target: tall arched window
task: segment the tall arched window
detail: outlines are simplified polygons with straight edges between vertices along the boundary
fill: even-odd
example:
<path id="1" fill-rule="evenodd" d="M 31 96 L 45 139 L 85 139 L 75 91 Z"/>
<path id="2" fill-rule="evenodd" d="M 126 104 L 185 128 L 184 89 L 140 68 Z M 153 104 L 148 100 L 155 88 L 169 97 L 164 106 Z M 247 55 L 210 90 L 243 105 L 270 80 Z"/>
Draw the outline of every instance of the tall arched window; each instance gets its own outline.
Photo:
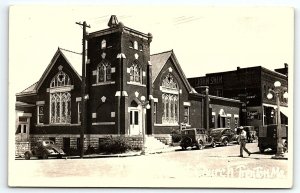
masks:
<path id="1" fill-rule="evenodd" d="M 179 107 L 178 109 L 179 101 L 179 91 L 178 85 L 175 80 L 171 74 L 167 74 L 165 78 L 162 81 L 162 97 L 164 112 L 162 118 L 162 123 L 165 124 L 178 124 L 179 118 L 179 111 L 178 113 Z"/>
<path id="2" fill-rule="evenodd" d="M 102 40 L 101 45 L 101 49 L 105 49 L 106 47 L 106 40 L 104 40 L 106 39 Z"/>
<path id="3" fill-rule="evenodd" d="M 133 48 L 137 50 L 138 50 L 138 42 L 136 41 L 134 41 L 134 46 L 133 44 L 134 47 Z"/>
<path id="4" fill-rule="evenodd" d="M 105 60 L 104 60 L 102 61 L 101 61 L 97 68 L 97 83 L 106 82 L 111 81 L 111 67 L 110 63 Z"/>
<path id="5" fill-rule="evenodd" d="M 50 123 L 60 123 L 64 124 L 67 123 L 71 123 L 71 96 L 70 92 L 71 88 L 71 82 L 69 77 L 67 74 L 60 70 L 58 74 L 54 76 L 50 84 Z M 61 89 L 56 89 L 59 88 Z"/>
<path id="6" fill-rule="evenodd" d="M 136 61 L 135 61 L 130 68 L 130 82 L 142 83 L 142 69 L 138 62 Z"/>

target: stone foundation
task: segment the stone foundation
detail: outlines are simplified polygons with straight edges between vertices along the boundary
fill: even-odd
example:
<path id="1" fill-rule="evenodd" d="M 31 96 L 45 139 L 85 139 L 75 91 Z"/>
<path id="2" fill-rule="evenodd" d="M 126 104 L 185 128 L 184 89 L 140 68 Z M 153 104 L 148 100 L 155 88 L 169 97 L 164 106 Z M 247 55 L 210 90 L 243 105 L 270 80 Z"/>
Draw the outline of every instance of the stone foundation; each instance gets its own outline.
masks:
<path id="1" fill-rule="evenodd" d="M 31 135 L 29 139 L 29 142 L 21 142 L 29 144 L 27 148 L 29 151 L 29 147 L 31 143 L 32 145 L 36 142 L 42 140 L 49 140 L 50 138 L 54 138 L 55 142 L 58 147 L 63 148 L 63 138 L 70 138 L 70 148 L 77 149 L 77 139 L 80 138 L 80 135 L 54 135 L 48 134 L 50 135 Z M 85 138 L 84 143 L 84 149 L 87 150 L 89 146 L 95 148 L 93 149 L 98 149 L 99 147 L 99 142 L 106 140 L 110 136 L 114 138 L 120 136 L 118 135 L 85 135 L 84 138 Z M 126 136 L 122 135 L 128 140 L 128 142 L 132 147 L 133 149 L 137 149 L 142 147 L 142 136 Z M 17 154 L 17 147 L 16 149 L 16 156 Z M 17 144 L 19 142 L 16 142 L 16 146 Z M 21 148 L 20 146 L 19 149 Z"/>
<path id="2" fill-rule="evenodd" d="M 30 143 L 28 142 L 16 142 L 15 145 L 15 156 L 18 157 L 24 157 L 24 154 L 25 152 L 30 150 Z"/>

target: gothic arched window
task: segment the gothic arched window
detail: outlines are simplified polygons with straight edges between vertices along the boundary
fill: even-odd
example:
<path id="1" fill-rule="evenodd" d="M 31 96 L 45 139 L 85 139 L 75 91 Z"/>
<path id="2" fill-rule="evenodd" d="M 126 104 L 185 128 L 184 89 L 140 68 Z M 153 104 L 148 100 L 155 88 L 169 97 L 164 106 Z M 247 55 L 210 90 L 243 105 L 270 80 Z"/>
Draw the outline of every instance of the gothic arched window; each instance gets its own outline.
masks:
<path id="1" fill-rule="evenodd" d="M 70 82 L 71 82 L 69 77 L 67 74 L 60 70 L 58 74 L 54 76 L 50 84 L 50 123 L 60 123 L 64 124 L 67 123 L 71 123 L 71 101 L 70 86 L 71 86 Z M 55 90 L 59 87 L 59 88 L 64 87 L 66 88 L 64 89 Z"/>
<path id="2" fill-rule="evenodd" d="M 130 68 L 130 82 L 142 83 L 142 69 L 138 62 L 136 61 L 135 61 Z"/>
<path id="3" fill-rule="evenodd" d="M 106 47 L 106 40 L 104 40 L 106 39 L 102 40 L 101 45 L 101 49 L 105 49 Z"/>
<path id="4" fill-rule="evenodd" d="M 138 43 L 139 42 L 135 41 L 134 42 L 133 48 L 136 50 L 138 50 Z"/>
<path id="5" fill-rule="evenodd" d="M 110 63 L 104 60 L 102 61 L 101 61 L 97 68 L 97 83 L 106 82 L 111 81 L 111 67 Z"/>
<path id="6" fill-rule="evenodd" d="M 70 79 L 68 75 L 62 71 L 60 69 L 59 73 L 57 73 L 51 81 L 50 86 L 50 88 L 59 87 L 65 86 L 69 86 L 71 83 L 70 84 Z"/>
<path id="7" fill-rule="evenodd" d="M 177 82 L 175 80 L 171 74 L 167 74 L 167 75 L 162 81 L 162 99 L 164 112 L 162 116 L 162 123 L 165 124 L 178 124 L 179 118 L 179 107 L 178 109 L 179 103 L 179 91 Z"/>

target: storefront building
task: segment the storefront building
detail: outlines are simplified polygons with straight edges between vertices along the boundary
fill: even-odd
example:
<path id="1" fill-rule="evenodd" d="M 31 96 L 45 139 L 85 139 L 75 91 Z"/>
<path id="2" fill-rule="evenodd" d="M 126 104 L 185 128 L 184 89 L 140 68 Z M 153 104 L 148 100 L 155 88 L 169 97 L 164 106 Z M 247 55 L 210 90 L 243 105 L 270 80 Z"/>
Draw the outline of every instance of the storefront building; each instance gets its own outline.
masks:
<path id="1" fill-rule="evenodd" d="M 256 127 L 256 129 L 264 125 L 267 125 L 275 123 L 275 119 L 276 103 L 275 98 L 271 99 L 271 100 L 266 97 L 269 92 L 269 89 L 274 89 L 274 81 L 280 81 L 282 86 L 288 88 L 288 77 L 284 74 L 270 70 L 260 66 L 256 67 L 242 68 L 237 67 L 237 70 L 225 72 L 214 73 L 206 74 L 206 76 L 202 77 L 189 78 L 188 81 L 195 90 L 199 92 L 203 86 L 209 86 L 209 94 L 212 95 L 239 100 L 242 102 L 241 125 L 251 125 Z M 287 125 L 287 107 L 288 103 L 287 99 L 281 98 L 281 103 L 282 123 Z M 285 68 L 284 72 L 288 72 Z M 287 65 L 284 66 L 287 68 Z"/>

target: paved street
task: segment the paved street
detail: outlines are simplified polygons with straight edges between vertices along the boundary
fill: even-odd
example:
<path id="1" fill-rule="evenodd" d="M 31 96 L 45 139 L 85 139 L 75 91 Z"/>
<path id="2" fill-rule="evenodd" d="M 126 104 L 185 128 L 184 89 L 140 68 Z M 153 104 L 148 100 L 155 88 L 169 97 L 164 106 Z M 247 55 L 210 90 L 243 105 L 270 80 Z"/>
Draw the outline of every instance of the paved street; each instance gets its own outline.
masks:
<path id="1" fill-rule="evenodd" d="M 276 160 L 270 159 L 271 154 L 260 154 L 258 151 L 257 143 L 247 144 L 248 149 L 253 153 L 250 157 L 244 152 L 244 158 L 238 157 L 239 153 L 239 145 L 231 145 L 226 147 L 208 148 L 201 150 L 191 150 L 171 152 L 159 154 L 154 154 L 143 156 L 116 158 L 78 159 L 72 159 L 26 160 L 16 160 L 14 164 L 16 174 L 11 174 L 14 176 L 19 176 L 18 182 L 22 184 L 30 183 L 43 186 L 44 184 L 53 183 L 57 186 L 62 186 L 67 185 L 74 186 L 82 186 L 82 183 L 88 183 L 84 186 L 94 186 L 94 182 L 101 186 L 131 186 L 132 183 L 138 186 L 143 186 L 144 179 L 151 187 L 151 180 L 155 180 L 155 184 L 159 184 L 171 180 L 182 182 L 189 184 L 195 181 L 199 182 L 193 186 L 210 186 L 213 184 L 201 183 L 203 178 L 215 181 L 227 179 L 234 180 L 238 179 L 257 180 L 267 180 L 271 179 L 282 180 L 286 180 L 288 173 L 288 160 Z M 181 186 L 177 182 L 174 186 Z M 35 181 L 29 180 L 35 178 Z M 136 182 L 143 180 L 141 183 Z M 158 186 L 165 186 L 163 184 Z"/>

